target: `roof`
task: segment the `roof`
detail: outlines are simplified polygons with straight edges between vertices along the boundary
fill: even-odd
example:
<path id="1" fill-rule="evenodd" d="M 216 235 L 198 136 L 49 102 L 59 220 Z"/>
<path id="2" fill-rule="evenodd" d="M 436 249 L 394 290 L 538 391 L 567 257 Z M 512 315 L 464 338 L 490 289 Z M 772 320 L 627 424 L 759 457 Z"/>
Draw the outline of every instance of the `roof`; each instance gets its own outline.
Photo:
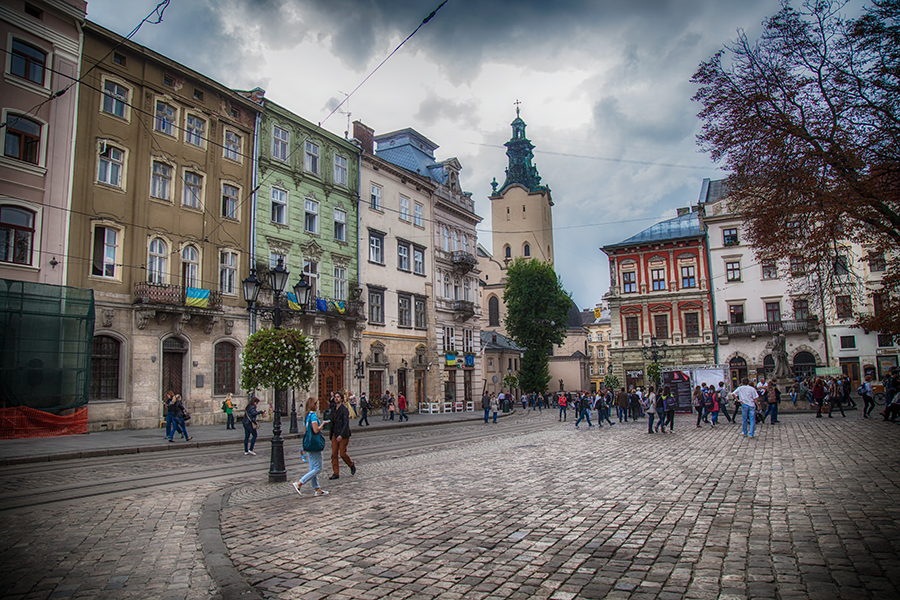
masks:
<path id="1" fill-rule="evenodd" d="M 731 190 L 726 179 L 712 180 L 708 179 L 704 179 L 699 200 L 700 203 L 712 203 L 716 202 L 729 194 Z"/>
<path id="2" fill-rule="evenodd" d="M 443 165 L 435 161 L 434 152 L 439 146 L 411 128 L 401 130 L 377 136 L 373 139 L 377 145 L 376 154 L 379 158 L 415 173 L 428 177 L 441 184 L 445 184 Z"/>
<path id="3" fill-rule="evenodd" d="M 578 307 L 573 300 L 567 315 L 566 327 L 570 329 L 583 329 L 583 324 L 582 311 Z"/>
<path id="4" fill-rule="evenodd" d="M 489 351 L 508 351 L 521 352 L 525 349 L 520 347 L 511 340 L 498 332 L 481 330 L 480 334 L 481 338 L 481 345 L 484 350 Z"/>
<path id="5" fill-rule="evenodd" d="M 702 236 L 702 232 L 698 212 L 694 211 L 660 222 L 623 241 L 605 246 L 607 248 L 622 246 L 627 246 Z"/>

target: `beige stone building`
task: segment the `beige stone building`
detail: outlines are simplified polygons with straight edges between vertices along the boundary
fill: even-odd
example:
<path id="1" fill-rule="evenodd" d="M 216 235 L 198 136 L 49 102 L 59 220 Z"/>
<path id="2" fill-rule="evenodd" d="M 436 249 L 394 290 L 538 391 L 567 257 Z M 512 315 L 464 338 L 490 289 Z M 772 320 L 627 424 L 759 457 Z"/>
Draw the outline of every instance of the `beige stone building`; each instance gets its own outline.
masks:
<path id="1" fill-rule="evenodd" d="M 156 427 L 163 416 L 161 398 L 167 389 L 182 394 L 196 424 L 208 424 L 225 420 L 219 405 L 227 392 L 239 393 L 239 357 L 248 333 L 249 317 L 241 295 L 241 280 L 248 275 L 254 162 L 253 145 L 257 105 L 207 77 L 88 21 L 84 28 L 84 83 L 79 99 L 72 220 L 67 274 L 70 285 L 94 289 L 97 317 L 94 334 L 89 421 L 90 430 Z"/>
<path id="2" fill-rule="evenodd" d="M 369 318 L 362 336 L 362 359 L 365 365 L 355 393 L 365 390 L 376 407 L 383 392 L 390 389 L 398 398 L 401 393 L 409 400 L 409 410 L 416 410 L 425 403 L 426 397 L 435 397 L 440 379 L 438 371 L 428 368 L 436 359 L 433 351 L 429 352 L 429 341 L 434 339 L 433 292 L 432 196 L 437 186 L 433 180 L 380 158 L 374 152 L 374 131 L 361 123 L 354 122 L 354 136 L 362 146 L 361 187 L 364 199 L 360 204 L 359 243 L 361 251 L 360 279 L 366 291 Z"/>
<path id="3" fill-rule="evenodd" d="M 587 346 L 591 391 L 597 391 L 602 388 L 605 377 L 612 365 L 610 353 L 610 347 L 611 325 L 609 309 L 605 302 L 596 306 L 591 315 L 591 320 L 584 326 L 587 337 Z"/>

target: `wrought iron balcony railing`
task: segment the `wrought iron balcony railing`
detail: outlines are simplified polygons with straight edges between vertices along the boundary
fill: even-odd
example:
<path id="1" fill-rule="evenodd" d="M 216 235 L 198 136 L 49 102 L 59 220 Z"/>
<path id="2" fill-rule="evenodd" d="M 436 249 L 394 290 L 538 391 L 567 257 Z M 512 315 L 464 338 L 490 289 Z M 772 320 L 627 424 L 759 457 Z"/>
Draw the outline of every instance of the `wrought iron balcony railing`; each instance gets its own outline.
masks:
<path id="1" fill-rule="evenodd" d="M 222 308 L 222 296 L 221 292 L 203 289 L 164 284 L 155 284 L 144 282 L 137 282 L 134 287 L 134 304 L 184 306 L 217 310 Z"/>
<path id="2" fill-rule="evenodd" d="M 736 323 L 718 323 L 718 336 L 746 336 L 776 334 L 779 330 L 786 334 L 793 333 L 808 333 L 812 331 L 818 332 L 819 324 L 816 318 L 808 319 L 774 321 L 768 322 Z"/>

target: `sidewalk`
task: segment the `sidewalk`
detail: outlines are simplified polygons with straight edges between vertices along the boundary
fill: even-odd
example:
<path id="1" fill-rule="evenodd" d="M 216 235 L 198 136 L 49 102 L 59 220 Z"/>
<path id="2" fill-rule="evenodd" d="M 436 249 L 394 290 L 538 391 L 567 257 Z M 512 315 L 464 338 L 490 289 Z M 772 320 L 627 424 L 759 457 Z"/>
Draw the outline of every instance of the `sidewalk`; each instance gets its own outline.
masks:
<path id="1" fill-rule="evenodd" d="M 104 431 L 85 434 L 43 438 L 0 440 L 0 466 L 6 466 L 27 463 L 163 451 L 193 447 L 204 447 L 243 443 L 244 433 L 243 427 L 239 426 L 234 430 L 228 430 L 222 425 L 188 426 L 188 433 L 193 439 L 185 443 L 177 434 L 173 443 L 168 442 L 163 428 L 130 430 Z M 443 424 L 483 419 L 483 411 L 430 414 L 426 413 L 410 413 L 408 422 L 382 421 L 380 411 L 376 414 L 370 414 L 368 427 L 357 427 L 358 420 L 352 420 L 351 430 L 356 433 L 389 429 Z M 268 442 L 272 436 L 272 421 L 261 421 L 257 443 Z M 282 419 L 282 436 L 287 440 L 300 438 L 303 433 L 289 434 L 290 415 Z"/>

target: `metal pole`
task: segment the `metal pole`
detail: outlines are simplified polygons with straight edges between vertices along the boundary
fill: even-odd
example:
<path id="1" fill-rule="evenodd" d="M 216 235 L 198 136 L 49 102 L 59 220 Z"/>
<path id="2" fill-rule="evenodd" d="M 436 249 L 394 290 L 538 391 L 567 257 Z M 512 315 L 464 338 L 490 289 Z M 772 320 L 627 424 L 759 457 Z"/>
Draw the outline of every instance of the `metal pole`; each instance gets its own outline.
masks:
<path id="1" fill-rule="evenodd" d="M 273 427 L 273 436 L 271 441 L 270 466 L 268 475 L 270 483 L 286 482 L 286 473 L 281 422 L 282 407 L 286 405 L 286 390 L 276 388 Z M 281 311 L 279 303 L 280 290 L 274 290 L 274 304 L 273 325 L 275 329 L 280 329 L 281 323 Z"/>
<path id="2" fill-rule="evenodd" d="M 298 425 L 296 408 L 295 395 L 295 390 L 292 390 L 291 411 L 290 430 L 288 431 L 292 434 L 295 434 L 299 432 Z"/>

